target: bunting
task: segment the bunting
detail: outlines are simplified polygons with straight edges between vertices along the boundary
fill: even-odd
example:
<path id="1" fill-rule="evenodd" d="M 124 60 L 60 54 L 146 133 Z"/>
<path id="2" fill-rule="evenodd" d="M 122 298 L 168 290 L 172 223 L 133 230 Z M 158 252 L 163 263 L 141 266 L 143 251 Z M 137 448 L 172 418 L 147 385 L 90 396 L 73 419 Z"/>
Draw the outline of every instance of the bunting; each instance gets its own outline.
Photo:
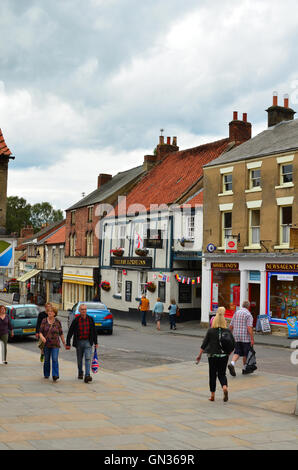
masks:
<path id="1" fill-rule="evenodd" d="M 182 276 L 178 274 L 176 274 L 175 277 L 177 281 L 182 283 L 183 284 L 193 284 L 191 285 L 199 284 L 201 283 L 201 279 L 200 276 L 195 277 L 197 278 L 192 278 L 184 276 Z"/>

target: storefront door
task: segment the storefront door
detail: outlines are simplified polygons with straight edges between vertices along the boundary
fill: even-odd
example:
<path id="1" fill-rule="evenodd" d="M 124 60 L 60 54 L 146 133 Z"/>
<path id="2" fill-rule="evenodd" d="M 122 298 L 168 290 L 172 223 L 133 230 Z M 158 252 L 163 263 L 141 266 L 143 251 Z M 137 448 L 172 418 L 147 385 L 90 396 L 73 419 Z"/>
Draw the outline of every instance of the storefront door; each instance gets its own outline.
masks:
<path id="1" fill-rule="evenodd" d="M 249 286 L 249 300 L 251 305 L 250 306 L 250 310 L 254 320 L 253 323 L 254 328 L 256 325 L 257 320 L 257 316 L 260 315 L 260 284 L 254 283 L 250 283 Z"/>

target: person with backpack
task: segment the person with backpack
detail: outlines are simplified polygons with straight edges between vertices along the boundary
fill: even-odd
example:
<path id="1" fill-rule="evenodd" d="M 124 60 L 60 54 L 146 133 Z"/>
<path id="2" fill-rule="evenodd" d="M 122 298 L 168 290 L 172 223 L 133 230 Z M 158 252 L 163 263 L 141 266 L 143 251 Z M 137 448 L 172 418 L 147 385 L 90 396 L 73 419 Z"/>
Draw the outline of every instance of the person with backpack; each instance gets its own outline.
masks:
<path id="1" fill-rule="evenodd" d="M 209 370 L 209 384 L 211 395 L 209 399 L 211 401 L 215 401 L 216 383 L 217 376 L 223 389 L 223 401 L 228 402 L 228 385 L 226 373 L 229 355 L 234 350 L 235 342 L 232 333 L 227 327 L 226 320 L 224 316 L 225 312 L 225 307 L 219 307 L 212 323 L 212 327 L 208 329 L 208 330 L 201 346 L 200 352 L 196 360 L 197 363 L 199 363 L 204 352 L 207 352 L 208 356 Z"/>

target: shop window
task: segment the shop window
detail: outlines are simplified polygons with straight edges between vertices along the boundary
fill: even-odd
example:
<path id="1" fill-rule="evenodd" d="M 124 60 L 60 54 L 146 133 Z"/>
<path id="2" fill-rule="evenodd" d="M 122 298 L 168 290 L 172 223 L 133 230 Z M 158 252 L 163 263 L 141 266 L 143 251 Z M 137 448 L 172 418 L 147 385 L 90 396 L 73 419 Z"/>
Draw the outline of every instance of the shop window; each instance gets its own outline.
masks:
<path id="1" fill-rule="evenodd" d="M 223 212 L 222 215 L 222 245 L 223 247 L 225 243 L 225 239 L 231 237 L 232 235 L 232 212 Z"/>
<path id="2" fill-rule="evenodd" d="M 290 228 L 292 225 L 292 206 L 282 206 L 284 207 L 280 207 L 280 244 L 284 244 L 287 245 L 289 244 Z"/>
<path id="3" fill-rule="evenodd" d="M 280 167 L 280 184 L 281 186 L 286 185 L 293 182 L 293 165 L 288 163 L 286 164 L 281 164 Z"/>
<path id="4" fill-rule="evenodd" d="M 240 305 L 240 272 L 238 271 L 233 272 L 219 271 L 213 271 L 212 292 L 212 310 L 216 310 L 220 306 L 225 306 L 227 313 L 234 313 Z"/>
<path id="5" fill-rule="evenodd" d="M 251 209 L 249 212 L 249 245 L 255 245 L 260 243 L 260 210 L 258 209 Z"/>
<path id="6" fill-rule="evenodd" d="M 284 319 L 290 316 L 298 316 L 298 276 L 294 275 L 276 275 L 272 275 L 270 281 L 270 315 L 274 318 L 280 318 Z"/>
<path id="7" fill-rule="evenodd" d="M 232 191 L 232 173 L 228 173 L 230 174 L 224 174 L 223 177 L 223 193 Z"/>
<path id="8" fill-rule="evenodd" d="M 249 172 L 249 189 L 251 189 L 256 188 L 261 186 L 261 170 L 259 169 L 251 169 Z"/>
<path id="9" fill-rule="evenodd" d="M 165 302 L 166 300 L 166 283 L 163 281 L 159 281 L 158 284 L 158 297 L 159 297 L 161 302 Z"/>

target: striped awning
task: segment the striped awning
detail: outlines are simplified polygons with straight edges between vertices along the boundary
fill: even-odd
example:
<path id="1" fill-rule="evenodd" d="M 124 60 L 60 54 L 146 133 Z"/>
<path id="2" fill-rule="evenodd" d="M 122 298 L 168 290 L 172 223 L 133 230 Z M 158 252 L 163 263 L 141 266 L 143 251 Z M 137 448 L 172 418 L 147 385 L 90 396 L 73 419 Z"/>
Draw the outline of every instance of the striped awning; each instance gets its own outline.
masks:
<path id="1" fill-rule="evenodd" d="M 37 275 L 41 270 L 34 269 L 27 272 L 18 278 L 17 279 L 18 282 L 25 282 L 29 279 Z"/>

